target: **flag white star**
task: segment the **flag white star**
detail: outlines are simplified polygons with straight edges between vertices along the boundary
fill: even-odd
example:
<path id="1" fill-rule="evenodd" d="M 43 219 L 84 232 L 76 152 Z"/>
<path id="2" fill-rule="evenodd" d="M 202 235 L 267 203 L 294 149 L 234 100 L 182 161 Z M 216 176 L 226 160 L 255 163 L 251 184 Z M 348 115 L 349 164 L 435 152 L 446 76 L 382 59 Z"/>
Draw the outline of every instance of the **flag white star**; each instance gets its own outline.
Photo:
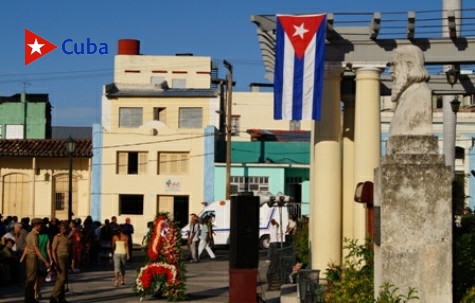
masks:
<path id="1" fill-rule="evenodd" d="M 302 39 L 304 38 L 304 34 L 310 31 L 304 28 L 304 23 L 303 23 L 299 26 L 294 25 L 295 31 L 296 32 L 292 35 L 295 36 L 299 35 L 301 38 Z"/>
<path id="2" fill-rule="evenodd" d="M 39 44 L 36 38 L 34 44 L 28 44 L 28 46 L 30 46 L 32 48 L 31 53 L 32 54 L 36 52 L 40 53 L 38 54 L 42 54 L 41 52 L 41 48 L 45 45 L 43 44 Z"/>

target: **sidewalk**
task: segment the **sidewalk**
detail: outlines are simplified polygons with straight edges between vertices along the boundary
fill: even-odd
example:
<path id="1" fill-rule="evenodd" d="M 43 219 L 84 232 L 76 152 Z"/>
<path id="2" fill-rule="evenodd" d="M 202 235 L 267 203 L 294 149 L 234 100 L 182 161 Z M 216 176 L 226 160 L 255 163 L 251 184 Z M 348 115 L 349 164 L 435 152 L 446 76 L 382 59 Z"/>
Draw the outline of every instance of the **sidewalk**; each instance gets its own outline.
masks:
<path id="1" fill-rule="evenodd" d="M 132 289 L 136 276 L 136 270 L 143 265 L 140 251 L 134 251 L 134 262 L 128 264 L 125 277 L 126 285 L 117 288 L 113 286 L 113 270 L 112 265 L 100 266 L 84 272 L 70 274 L 69 292 L 66 293 L 66 298 L 70 303 L 117 302 L 123 303 L 136 302 L 141 302 Z M 206 258 L 199 263 L 186 263 L 187 279 L 187 298 L 184 302 L 212 303 L 217 302 L 223 303 L 229 301 L 229 250 L 216 250 L 216 260 L 211 260 Z M 267 267 L 265 260 L 265 253 L 261 251 L 258 272 L 258 283 L 257 292 L 261 293 L 266 303 L 280 303 L 280 291 L 267 291 L 266 277 Z M 24 289 L 17 286 L 0 286 L 0 302 L 17 303 L 22 303 Z M 45 283 L 42 290 L 43 297 L 39 302 L 49 302 L 49 298 L 54 283 Z M 142 301 L 168 302 L 163 298 L 145 297 Z"/>

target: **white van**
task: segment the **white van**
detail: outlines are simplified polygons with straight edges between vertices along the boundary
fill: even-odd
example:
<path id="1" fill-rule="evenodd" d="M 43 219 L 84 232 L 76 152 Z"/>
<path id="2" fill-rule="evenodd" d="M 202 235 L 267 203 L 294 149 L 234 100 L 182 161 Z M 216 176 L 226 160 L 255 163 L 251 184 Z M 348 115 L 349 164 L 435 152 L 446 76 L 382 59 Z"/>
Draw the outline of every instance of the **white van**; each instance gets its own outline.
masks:
<path id="1" fill-rule="evenodd" d="M 213 222 L 214 240 L 214 245 L 229 245 L 230 241 L 229 237 L 230 235 L 230 223 L 231 217 L 230 204 L 230 200 L 222 200 L 213 202 L 206 206 L 202 212 L 199 215 L 200 220 L 205 217 L 213 213 L 215 217 Z M 289 216 L 288 209 L 286 205 L 279 207 L 276 202 L 271 208 L 267 203 L 261 203 L 259 221 L 259 244 L 262 249 L 267 249 L 269 246 L 270 222 L 273 217 L 280 225 L 281 233 L 282 235 L 284 233 L 288 224 Z M 186 239 L 190 228 L 189 224 L 181 229 L 182 239 Z M 282 242 L 285 242 L 285 234 L 282 237 Z"/>

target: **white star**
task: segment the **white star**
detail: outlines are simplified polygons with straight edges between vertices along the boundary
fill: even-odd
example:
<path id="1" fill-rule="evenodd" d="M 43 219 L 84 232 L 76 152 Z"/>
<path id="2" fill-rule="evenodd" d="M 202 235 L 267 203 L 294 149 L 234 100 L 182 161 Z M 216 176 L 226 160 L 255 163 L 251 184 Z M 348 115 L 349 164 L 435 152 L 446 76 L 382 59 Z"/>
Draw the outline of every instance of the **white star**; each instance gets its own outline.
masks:
<path id="1" fill-rule="evenodd" d="M 41 48 L 45 45 L 43 44 L 39 44 L 37 40 L 38 39 L 35 39 L 35 43 L 33 44 L 28 44 L 28 46 L 30 46 L 32 48 L 31 53 L 32 54 L 36 52 L 40 53 L 38 54 L 42 54 L 41 52 Z"/>
<path id="2" fill-rule="evenodd" d="M 294 34 L 292 35 L 295 36 L 299 35 L 301 38 L 302 39 L 304 38 L 304 34 L 310 31 L 304 28 L 304 23 L 303 23 L 299 26 L 294 25 L 295 30 L 296 30 Z"/>

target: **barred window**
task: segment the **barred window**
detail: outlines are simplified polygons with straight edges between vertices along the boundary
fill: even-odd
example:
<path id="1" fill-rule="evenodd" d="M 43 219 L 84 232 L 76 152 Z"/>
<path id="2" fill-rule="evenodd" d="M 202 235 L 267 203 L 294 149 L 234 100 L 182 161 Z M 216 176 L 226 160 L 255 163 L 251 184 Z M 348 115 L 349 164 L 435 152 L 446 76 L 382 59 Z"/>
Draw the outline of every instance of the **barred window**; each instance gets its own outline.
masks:
<path id="1" fill-rule="evenodd" d="M 252 191 L 258 191 L 267 192 L 269 189 L 269 177 L 245 177 L 231 176 L 231 194 L 235 194 L 239 192 Z"/>

